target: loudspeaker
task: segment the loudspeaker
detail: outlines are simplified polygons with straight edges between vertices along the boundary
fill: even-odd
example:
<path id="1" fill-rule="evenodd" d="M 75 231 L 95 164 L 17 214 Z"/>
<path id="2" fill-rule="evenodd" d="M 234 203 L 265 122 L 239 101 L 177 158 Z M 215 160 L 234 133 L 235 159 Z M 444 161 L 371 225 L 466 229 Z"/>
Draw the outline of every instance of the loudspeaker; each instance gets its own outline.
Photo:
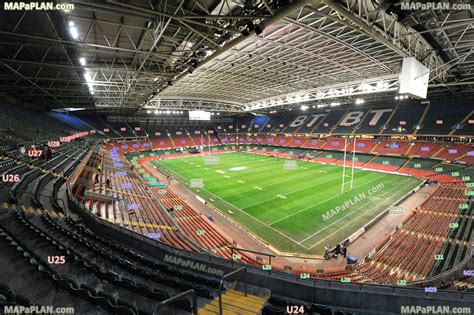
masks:
<path id="1" fill-rule="evenodd" d="M 425 99 L 427 94 L 429 79 L 430 70 L 421 63 L 414 57 L 408 57 L 403 59 L 401 69 L 399 75 L 399 79 L 398 94 L 403 95 L 408 95 L 414 98 Z"/>

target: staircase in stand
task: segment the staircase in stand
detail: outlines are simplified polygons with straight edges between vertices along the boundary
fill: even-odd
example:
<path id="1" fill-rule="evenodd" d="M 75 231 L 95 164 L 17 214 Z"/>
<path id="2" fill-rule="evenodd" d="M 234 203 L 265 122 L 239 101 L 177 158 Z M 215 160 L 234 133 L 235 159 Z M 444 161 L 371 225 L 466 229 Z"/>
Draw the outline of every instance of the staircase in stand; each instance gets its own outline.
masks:
<path id="1" fill-rule="evenodd" d="M 262 297 L 248 293 L 245 297 L 245 293 L 238 291 L 234 289 L 231 289 L 226 292 L 222 294 L 223 315 L 256 315 L 260 314 L 268 298 L 269 297 Z M 199 315 L 214 315 L 219 314 L 219 299 L 218 297 L 209 303 L 200 308 L 198 312 Z"/>
<path id="2" fill-rule="evenodd" d="M 37 216 L 41 216 L 46 213 L 51 217 L 56 218 L 64 218 L 65 216 L 62 212 L 54 210 L 48 209 L 35 208 L 31 207 L 32 206 L 28 207 L 21 206 L 22 211 L 27 215 Z M 0 208 L 2 209 L 16 211 L 18 205 L 14 204 L 10 204 L 7 202 L 3 202 Z"/>
<path id="3" fill-rule="evenodd" d="M 397 170 L 398 171 L 407 166 L 413 158 L 414 157 L 409 157 L 408 160 L 403 163 Z"/>

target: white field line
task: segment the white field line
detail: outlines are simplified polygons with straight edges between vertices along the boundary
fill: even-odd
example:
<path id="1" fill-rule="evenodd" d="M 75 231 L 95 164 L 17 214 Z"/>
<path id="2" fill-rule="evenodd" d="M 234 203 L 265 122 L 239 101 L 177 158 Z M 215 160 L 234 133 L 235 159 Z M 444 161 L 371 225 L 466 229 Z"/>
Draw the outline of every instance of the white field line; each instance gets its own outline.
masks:
<path id="1" fill-rule="evenodd" d="M 297 189 L 289 192 L 285 192 L 285 194 L 286 196 L 301 191 L 311 188 L 315 186 L 321 185 L 333 180 L 335 179 L 333 178 L 326 181 L 317 183 L 318 184 L 314 184 Z M 272 200 L 276 199 L 278 197 L 271 197 L 260 201 L 242 208 L 242 209 L 246 209 L 257 205 L 260 204 L 265 203 Z M 287 181 L 283 181 L 280 183 L 284 183 Z M 273 183 L 270 185 L 274 185 L 276 183 Z"/>
<path id="2" fill-rule="evenodd" d="M 278 184 L 284 185 L 284 183 L 303 180 L 306 178 L 310 177 L 314 177 L 315 174 L 310 174 L 303 172 L 299 173 L 304 175 L 302 176 L 298 176 L 298 178 L 292 178 L 288 179 L 287 177 L 283 177 L 282 176 L 283 180 L 273 181 L 268 184 L 262 186 L 264 187 L 271 186 L 273 185 Z M 249 189 L 245 189 L 237 193 L 225 194 L 221 196 L 224 198 L 234 195 L 239 194 L 239 195 L 246 192 L 250 192 L 253 190 Z M 244 209 L 273 199 L 275 198 L 268 198 L 270 199 L 263 200 L 249 206 L 246 206 Z M 291 192 L 292 193 L 309 188 L 314 186 L 316 185 L 310 185 Z M 332 180 L 334 180 L 334 178 L 327 181 L 318 184 L 322 184 Z M 271 171 L 271 169 L 268 170 Z"/>
<path id="3" fill-rule="evenodd" d="M 324 228 L 309 236 L 301 241 L 299 242 L 301 243 L 309 239 L 323 231 L 330 227 L 336 223 L 342 220 L 348 216 L 355 213 L 358 210 L 377 200 L 372 200 L 374 201 L 368 201 L 370 202 L 364 204 L 350 212 L 341 218 L 332 223 Z M 347 226 L 349 224 L 353 222 L 348 222 L 348 223 L 342 226 L 342 227 L 328 235 L 317 243 L 313 244 L 310 248 L 312 248 L 320 243 Z M 403 181 L 398 185 L 388 190 L 384 193 L 381 196 L 389 193 L 396 189 L 402 185 L 407 181 Z"/>
<path id="4" fill-rule="evenodd" d="M 211 192 L 203 188 L 201 189 L 203 190 L 214 196 L 215 198 L 219 199 L 225 203 L 240 211 L 250 217 L 267 227 L 271 229 L 285 237 L 294 242 L 294 243 L 307 249 L 308 248 L 303 245 L 299 244 L 297 241 L 278 230 L 268 225 L 267 224 L 248 213 L 230 203 L 217 196 Z"/>
<path id="5" fill-rule="evenodd" d="M 275 223 L 279 222 L 297 214 L 305 211 L 327 201 L 342 196 L 339 194 L 332 197 L 326 199 L 316 204 L 311 205 L 301 210 L 287 216 L 283 218 L 277 220 L 269 224 L 269 225 L 273 225 Z M 388 174 L 385 174 L 383 175 L 365 183 L 357 187 L 353 187 L 355 188 L 359 188 L 363 187 L 368 184 L 374 181 L 386 176 Z"/>
<path id="6" fill-rule="evenodd" d="M 268 225 L 267 224 L 248 213 L 239 208 L 224 200 L 218 196 L 209 191 L 204 188 L 199 188 L 204 191 L 205 191 L 216 198 L 229 205 L 233 208 L 241 212 L 255 220 L 265 226 L 280 234 L 281 235 L 290 240 L 296 244 L 307 249 L 305 246 L 300 244 L 295 240 L 287 235 L 276 229 Z M 185 177 L 178 174 L 166 167 L 162 166 L 170 172 L 177 175 L 185 180 L 187 180 Z"/>
<path id="7" fill-rule="evenodd" d="M 285 218 L 293 216 L 294 214 L 292 214 L 282 219 L 276 221 L 267 225 L 267 224 L 248 213 L 228 202 L 219 197 L 214 194 L 203 188 L 200 189 L 203 190 L 211 194 L 218 199 L 229 205 L 235 209 L 240 211 L 242 212 L 253 219 L 266 226 L 293 242 L 304 248 L 309 249 L 309 248 L 301 244 L 304 240 L 300 242 L 299 242 L 280 231 L 270 226 L 273 224 L 280 221 L 285 219 Z M 368 182 L 356 188 L 359 188 L 365 186 L 366 184 L 376 180 L 388 174 L 384 172 L 384 175 Z M 337 195 L 337 196 L 329 198 L 319 203 L 317 204 L 319 204 L 326 201 L 340 196 L 341 195 Z M 313 205 L 309 207 L 297 212 L 296 214 L 300 212 L 304 211 L 316 205 Z M 320 243 L 316 243 L 318 244 L 314 244 L 311 248 L 315 246 Z M 322 172 L 326 173 L 325 171 L 320 171 L 318 172 Z M 179 176 L 183 178 L 185 177 Z"/>

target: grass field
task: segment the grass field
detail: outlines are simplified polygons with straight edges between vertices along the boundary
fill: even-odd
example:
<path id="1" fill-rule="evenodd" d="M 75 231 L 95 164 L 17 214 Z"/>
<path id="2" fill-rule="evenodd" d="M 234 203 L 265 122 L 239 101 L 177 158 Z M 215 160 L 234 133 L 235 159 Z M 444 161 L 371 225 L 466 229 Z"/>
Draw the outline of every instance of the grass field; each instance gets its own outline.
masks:
<path id="1" fill-rule="evenodd" d="M 325 246 L 333 246 L 361 228 L 365 224 L 394 203 L 420 183 L 420 179 L 377 172 L 355 170 L 354 175 L 353 190 L 349 191 L 350 168 L 346 168 L 346 192 L 341 195 L 342 167 L 300 161 L 296 161 L 297 169 L 288 169 L 286 159 L 241 152 L 219 154 L 219 164 L 209 165 L 201 155 L 191 157 L 167 159 L 153 162 L 154 166 L 166 172 L 173 174 L 176 179 L 187 185 L 193 179 L 202 179 L 204 188 L 192 188 L 197 194 L 213 204 L 225 214 L 245 227 L 280 251 L 305 254 L 323 254 Z"/>

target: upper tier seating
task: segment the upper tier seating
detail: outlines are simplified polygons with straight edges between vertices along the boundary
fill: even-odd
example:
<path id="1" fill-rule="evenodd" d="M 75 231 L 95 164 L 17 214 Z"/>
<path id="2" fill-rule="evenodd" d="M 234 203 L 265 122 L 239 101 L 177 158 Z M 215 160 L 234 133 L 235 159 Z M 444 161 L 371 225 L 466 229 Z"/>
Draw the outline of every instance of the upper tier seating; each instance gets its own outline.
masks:
<path id="1" fill-rule="evenodd" d="M 265 127 L 269 119 L 269 117 L 263 116 L 255 116 L 251 123 L 249 128 L 248 131 L 250 133 L 259 133 L 262 128 Z"/>
<path id="2" fill-rule="evenodd" d="M 394 114 L 385 128 L 382 132 L 384 134 L 412 134 L 416 130 L 416 126 L 423 115 L 426 109 L 426 105 L 418 104 L 416 105 L 412 105 L 398 106 Z"/>
<path id="3" fill-rule="evenodd" d="M 288 114 L 290 115 L 288 115 L 281 117 L 281 120 L 276 124 L 272 130 L 272 132 L 276 133 L 287 132 L 292 132 L 290 131 L 286 131 L 289 127 L 290 129 L 289 125 L 295 120 L 296 116 Z M 296 127 L 295 127 L 291 129 L 294 131 L 296 130 Z"/>
<path id="4" fill-rule="evenodd" d="M 312 133 L 318 134 L 322 134 L 329 133 L 333 128 L 337 127 L 337 125 L 343 117 L 344 115 L 347 111 L 345 110 L 335 110 L 331 109 L 327 114 L 313 130 Z"/>
<path id="5" fill-rule="evenodd" d="M 344 115 L 341 115 L 341 119 L 334 130 L 332 130 L 332 134 L 351 134 L 354 130 L 358 130 L 358 128 L 361 124 L 365 118 L 369 116 L 370 108 L 363 108 L 365 109 L 355 110 L 355 109 L 347 111 Z"/>
<path id="6" fill-rule="evenodd" d="M 456 130 L 454 134 L 457 135 L 473 135 L 474 133 L 474 114 L 472 111 L 470 115 L 466 117 L 466 120 L 459 125 L 459 129 Z"/>
<path id="7" fill-rule="evenodd" d="M 57 141 L 60 136 L 76 133 L 79 130 L 61 122 L 44 112 L 34 110 L 20 106 L 16 106 L 12 104 L 0 102 L 0 117 L 1 121 L 0 130 L 1 135 L 10 136 L 22 142 L 41 142 L 51 140 Z"/>
<path id="8" fill-rule="evenodd" d="M 214 128 L 219 134 L 234 133 L 236 132 L 237 126 L 235 122 L 227 122 L 223 123 L 219 122 L 221 123 L 215 123 L 213 126 Z"/>
<path id="9" fill-rule="evenodd" d="M 119 134 L 120 137 L 134 137 L 136 136 L 131 128 L 125 123 L 124 122 L 120 123 L 116 122 L 112 122 L 108 121 L 107 124 L 108 125 Z"/>
<path id="10" fill-rule="evenodd" d="M 134 122 L 127 122 L 126 125 L 127 129 L 131 131 L 133 135 L 133 136 L 140 137 L 146 137 L 147 135 L 146 130 L 144 130 L 144 128 L 139 125 L 141 124 Z"/>
<path id="11" fill-rule="evenodd" d="M 119 133 L 115 131 L 112 127 L 105 122 L 106 119 L 102 120 L 99 116 L 86 115 L 76 114 L 75 117 L 86 125 L 90 130 L 95 129 L 99 135 L 105 138 L 115 138 L 120 137 Z"/>
<path id="12" fill-rule="evenodd" d="M 397 107 L 393 108 L 372 108 L 362 121 L 357 127 L 355 133 L 362 134 L 378 134 L 383 132 L 383 127 L 386 126 L 392 114 L 397 111 Z"/>
<path id="13" fill-rule="evenodd" d="M 461 103 L 451 104 L 440 103 L 438 104 L 431 104 L 422 124 L 421 128 L 418 132 L 418 134 L 433 135 L 447 135 L 454 131 L 458 125 L 460 126 L 462 121 L 472 110 L 472 103 L 466 104 Z"/>
<path id="14" fill-rule="evenodd" d="M 260 130 L 260 132 L 264 133 L 268 133 L 272 132 L 276 127 L 277 129 L 279 125 L 283 118 L 284 117 L 276 116 L 271 116 Z"/>
<path id="15" fill-rule="evenodd" d="M 226 130 L 228 131 L 226 132 L 233 133 L 247 133 L 252 129 L 251 125 L 253 120 L 253 117 L 246 117 L 242 118 L 236 118 L 235 121 L 235 125 L 233 129 Z"/>

